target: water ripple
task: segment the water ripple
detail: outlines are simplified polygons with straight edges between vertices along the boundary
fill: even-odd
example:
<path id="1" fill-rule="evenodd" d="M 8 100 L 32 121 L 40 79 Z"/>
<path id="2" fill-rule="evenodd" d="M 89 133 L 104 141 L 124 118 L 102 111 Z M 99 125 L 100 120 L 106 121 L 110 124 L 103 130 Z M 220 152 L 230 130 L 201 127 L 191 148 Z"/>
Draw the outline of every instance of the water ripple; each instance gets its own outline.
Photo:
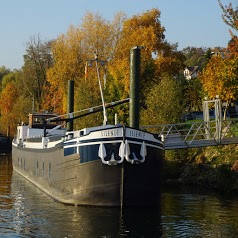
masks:
<path id="1" fill-rule="evenodd" d="M 85 238 L 156 238 L 161 237 L 161 232 L 163 238 L 190 237 L 196 238 L 207 237 L 216 238 L 237 237 L 238 231 L 238 198 L 229 199 L 212 194 L 173 190 L 163 191 L 161 199 L 161 211 L 154 209 L 130 209 L 87 207 L 66 206 L 56 202 L 26 180 L 13 171 L 9 160 L 0 158 L 0 238 L 15 238 L 37 237 L 52 238 L 72 238 L 76 237 Z"/>

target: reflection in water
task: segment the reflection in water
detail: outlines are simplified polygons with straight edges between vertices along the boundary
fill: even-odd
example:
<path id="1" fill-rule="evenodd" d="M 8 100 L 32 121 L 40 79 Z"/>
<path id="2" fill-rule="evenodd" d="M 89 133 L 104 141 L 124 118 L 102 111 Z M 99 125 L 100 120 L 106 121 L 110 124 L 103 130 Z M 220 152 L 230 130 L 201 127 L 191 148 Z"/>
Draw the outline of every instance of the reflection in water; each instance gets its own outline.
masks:
<path id="1" fill-rule="evenodd" d="M 41 191 L 29 182 L 16 173 L 12 172 L 11 159 L 3 158 L 0 157 L 0 237 L 56 237 L 68 238 L 72 237 L 93 238 L 146 238 L 156 238 L 161 237 L 161 231 L 163 231 L 162 237 L 166 238 L 187 237 L 230 237 L 237 237 L 238 229 L 238 199 L 221 197 L 213 194 L 197 192 L 191 192 L 191 189 L 187 190 L 163 190 L 161 201 L 161 216 L 159 210 L 155 209 L 130 208 L 121 210 L 118 208 L 109 208 L 78 206 L 67 206 L 56 202 Z"/>
<path id="2" fill-rule="evenodd" d="M 94 237 L 103 237 L 107 238 L 122 237 L 159 237 L 157 236 L 147 236 L 147 232 L 153 234 L 152 223 L 156 213 L 154 210 L 147 209 L 141 213 L 136 210 L 124 210 L 123 212 L 118 208 L 103 208 L 99 207 L 73 206 L 68 206 L 55 202 L 49 197 L 36 188 L 31 184 L 23 179 L 13 171 L 12 184 L 12 195 L 15 199 L 14 208 L 15 208 L 16 216 L 13 228 L 17 233 L 24 234 L 28 234 L 36 237 L 40 234 L 44 237 Z M 135 226 L 139 228 L 136 231 Z M 136 236 L 130 236 L 131 234 Z"/>
<path id="3" fill-rule="evenodd" d="M 163 237 L 230 237 L 228 238 L 237 237 L 238 227 L 238 198 L 228 198 L 216 196 L 212 194 L 207 194 L 207 191 L 202 193 L 199 191 L 191 192 L 191 188 L 189 194 L 187 188 L 185 191 L 172 189 L 173 192 L 169 191 L 163 192 L 161 204 L 162 204 L 162 221 L 163 233 L 167 235 Z"/>
<path id="4" fill-rule="evenodd" d="M 4 185 L 8 180 L 10 186 L 5 194 L 9 199 L 8 204 L 8 214 L 4 214 L 5 226 L 1 218 L 0 227 L 0 237 L 32 237 L 71 237 L 96 238 L 100 237 L 104 238 L 127 237 L 159 237 L 160 227 L 160 216 L 158 211 L 153 209 L 124 209 L 122 212 L 120 208 L 109 208 L 78 206 L 69 206 L 56 202 L 37 188 L 32 184 L 13 171 L 10 176 L 2 176 L 1 180 Z M 0 163 L 5 165 L 0 167 L 0 174 L 5 173 L 7 170 L 12 171 L 11 167 L 7 165 L 8 162 L 3 159 Z M 2 209 L 0 206 L 0 218 L 2 215 Z"/>
<path id="5" fill-rule="evenodd" d="M 122 235 L 118 237 L 148 237 L 154 238 L 161 237 L 161 231 L 162 231 L 160 223 L 161 215 L 160 217 L 160 212 L 158 209 L 138 208 L 127 208 L 129 209 L 125 209 L 122 211 L 120 230 L 119 234 Z"/>

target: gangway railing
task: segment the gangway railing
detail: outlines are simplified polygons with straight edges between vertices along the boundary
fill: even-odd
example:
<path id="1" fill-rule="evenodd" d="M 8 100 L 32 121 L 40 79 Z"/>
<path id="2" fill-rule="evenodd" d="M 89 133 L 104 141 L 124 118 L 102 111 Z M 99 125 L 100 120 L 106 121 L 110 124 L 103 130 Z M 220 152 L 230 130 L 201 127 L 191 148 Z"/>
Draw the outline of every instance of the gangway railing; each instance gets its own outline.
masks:
<path id="1" fill-rule="evenodd" d="M 141 129 L 155 133 L 159 135 L 164 143 L 164 149 L 166 150 L 188 148 L 193 148 L 200 147 L 221 145 L 234 144 L 238 144 L 238 118 L 234 119 L 230 118 L 226 120 L 222 120 L 218 128 L 217 120 L 212 120 L 207 122 L 201 121 L 196 121 L 174 124 L 168 124 L 152 125 L 142 126 Z"/>

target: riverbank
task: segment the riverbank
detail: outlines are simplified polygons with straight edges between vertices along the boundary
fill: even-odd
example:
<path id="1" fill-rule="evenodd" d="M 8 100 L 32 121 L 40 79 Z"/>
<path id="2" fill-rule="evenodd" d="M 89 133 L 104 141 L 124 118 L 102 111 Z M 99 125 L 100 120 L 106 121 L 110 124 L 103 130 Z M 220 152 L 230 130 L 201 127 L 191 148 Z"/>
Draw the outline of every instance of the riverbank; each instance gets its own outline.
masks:
<path id="1" fill-rule="evenodd" d="M 163 162 L 162 175 L 162 185 L 185 185 L 198 186 L 204 188 L 212 189 L 221 192 L 236 194 L 238 195 L 238 145 L 230 145 L 228 146 L 222 146 L 192 149 L 185 150 L 169 151 L 165 153 L 165 158 Z"/>

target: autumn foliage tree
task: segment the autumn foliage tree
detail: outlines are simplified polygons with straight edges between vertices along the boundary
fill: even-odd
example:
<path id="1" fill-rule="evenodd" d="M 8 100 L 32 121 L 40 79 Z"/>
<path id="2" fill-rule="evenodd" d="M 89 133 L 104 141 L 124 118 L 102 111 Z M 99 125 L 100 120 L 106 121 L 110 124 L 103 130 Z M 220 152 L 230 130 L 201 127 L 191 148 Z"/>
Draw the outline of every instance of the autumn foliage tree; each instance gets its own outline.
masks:
<path id="1" fill-rule="evenodd" d="M 223 5 L 221 0 L 218 0 L 218 2 L 223 12 L 222 17 L 225 23 L 231 27 L 235 30 L 237 31 L 238 29 L 238 7 L 237 5 L 235 9 L 232 4 L 233 3 L 229 3 L 229 4 L 225 6 Z"/>
<path id="2" fill-rule="evenodd" d="M 26 89 L 34 102 L 34 109 L 37 111 L 44 109 L 43 103 L 44 97 L 48 90 L 48 84 L 46 76 L 46 71 L 51 67 L 53 63 L 51 55 L 51 41 L 42 42 L 39 35 L 30 38 L 29 42 L 27 42 L 26 54 L 24 56 L 24 65 L 22 68 L 22 79 L 24 88 Z"/>
<path id="3" fill-rule="evenodd" d="M 28 114 L 32 111 L 32 99 L 29 94 L 25 89 L 22 78 L 23 76 L 21 70 L 13 70 L 15 71 L 10 71 L 3 77 L 1 82 L 2 90 L 0 93 L 0 131 L 13 137 L 16 131 L 16 125 L 21 122 L 27 123 L 27 118 Z"/>
<path id="4" fill-rule="evenodd" d="M 46 79 L 46 70 L 52 66 L 52 61 L 50 49 L 50 42 L 42 42 L 39 36 L 35 37 L 31 37 L 27 44 L 26 53 L 23 57 L 24 59 L 24 65 L 21 70 L 13 70 L 15 71 L 5 70 L 3 71 L 1 79 L 0 105 L 1 119 L 0 126 L 5 133 L 8 129 L 8 133 L 12 136 L 14 135 L 17 123 L 22 121 L 26 123 L 28 114 L 33 111 L 38 111 L 44 109 L 43 106 L 44 95 L 49 93 L 48 87 L 49 85 Z"/>
<path id="5" fill-rule="evenodd" d="M 236 36 L 231 32 L 231 39 L 225 52 L 221 53 L 219 52 L 211 57 L 205 68 L 200 76 L 203 85 L 205 90 L 210 98 L 214 99 L 218 94 L 221 99 L 228 106 L 230 103 L 238 98 L 238 41 Z M 228 6 L 223 6 L 220 0 L 218 0 L 219 3 L 223 12 L 223 18 L 224 22 L 236 30 L 238 29 L 238 13 L 236 8 L 236 11 L 230 3 Z"/>
<path id="6" fill-rule="evenodd" d="M 153 9 L 129 18 L 122 13 L 115 14 L 113 21 L 108 21 L 98 14 L 87 12 L 79 26 L 70 26 L 68 30 L 65 34 L 61 34 L 57 39 L 47 42 L 43 42 L 38 38 L 31 38 L 27 46 L 26 53 L 24 56 L 24 65 L 20 73 L 18 81 L 21 85 L 18 93 L 18 97 L 21 101 L 22 111 L 30 110 L 46 110 L 64 114 L 67 110 L 67 90 L 68 80 L 74 80 L 75 84 L 75 111 L 79 111 L 83 109 L 101 104 L 101 101 L 95 64 L 94 51 L 98 55 L 99 59 L 106 61 L 104 65 L 99 64 L 99 71 L 101 78 L 106 102 L 115 101 L 129 97 L 130 71 L 130 51 L 133 46 L 143 46 L 141 53 L 141 93 L 142 97 L 141 104 L 144 109 L 148 108 L 151 95 L 154 87 L 158 89 L 157 93 L 161 93 L 157 85 L 168 77 L 175 82 L 179 79 L 179 75 L 183 67 L 184 56 L 181 52 L 177 51 L 177 45 L 172 45 L 167 42 L 164 35 L 165 29 L 161 24 L 160 19 L 160 11 L 157 9 Z M 109 123 L 113 123 L 113 113 L 118 112 L 118 122 L 123 123 L 128 123 L 128 105 L 123 105 L 111 110 L 109 114 Z M 79 122 L 75 122 L 75 127 L 90 126 L 97 125 L 102 123 L 102 113 L 99 113 L 85 118 L 81 118 Z M 161 109 L 152 113 L 161 113 Z M 34 109 L 30 109 L 34 102 Z M 175 91 L 175 86 L 170 88 Z"/>
<path id="7" fill-rule="evenodd" d="M 109 60 L 115 48 L 116 40 L 118 37 L 117 31 L 120 30 L 120 22 L 123 15 L 119 14 L 115 16 L 115 19 L 111 22 L 107 21 L 98 14 L 93 14 L 88 12 L 85 16 L 81 25 L 77 27 L 71 26 L 66 34 L 63 34 L 56 39 L 52 46 L 52 50 L 54 61 L 54 66 L 47 71 L 48 80 L 51 85 L 51 92 L 53 92 L 54 96 L 51 101 L 51 105 L 55 105 L 57 111 L 62 113 L 67 111 L 66 104 L 67 106 L 67 80 L 75 80 L 75 109 L 79 110 L 101 104 L 99 88 L 94 59 L 94 52 L 103 60 Z M 95 122 L 95 118 L 85 120 L 84 126 L 88 125 L 89 121 Z M 105 68 L 100 66 L 100 73 L 105 74 Z M 87 60 L 92 60 L 92 63 L 86 65 Z M 87 77 L 85 77 L 85 69 L 87 72 Z M 54 104 L 56 99 L 58 103 Z"/>
<path id="8" fill-rule="evenodd" d="M 215 99 L 218 94 L 222 101 L 227 103 L 227 105 L 228 105 L 234 100 L 238 97 L 238 82 L 237 84 L 238 70 L 237 62 L 238 61 L 225 58 L 224 57 L 223 59 L 221 55 L 214 55 L 209 61 L 205 69 L 200 76 L 200 78 L 204 87 L 204 88 L 208 95 L 210 99 Z"/>
<path id="9" fill-rule="evenodd" d="M 11 125 L 15 125 L 16 121 L 15 114 L 13 110 L 13 109 L 15 102 L 16 99 L 18 95 L 18 91 L 15 84 L 13 82 L 9 82 L 6 86 L 4 90 L 2 92 L 0 96 L 0 100 L 1 116 L 1 130 L 8 134 L 13 134 L 13 132 L 8 130 L 16 130 L 14 129 L 16 128 Z M 4 129 L 3 127 L 4 125 Z"/>
<path id="10" fill-rule="evenodd" d="M 94 50 L 100 59 L 107 61 L 106 65 L 100 65 L 100 71 L 101 79 L 103 79 L 106 73 L 105 95 L 106 101 L 109 102 L 129 97 L 130 73 L 130 51 L 133 46 L 143 46 L 143 50 L 141 50 L 141 86 L 142 104 L 145 104 L 145 99 L 151 88 L 161 80 L 160 76 L 164 73 L 166 73 L 176 78 L 183 66 L 184 55 L 176 50 L 176 45 L 170 45 L 165 39 L 164 33 L 165 29 L 160 22 L 160 11 L 157 9 L 153 9 L 144 13 L 128 18 L 122 13 L 116 14 L 111 22 L 107 21 L 99 15 L 88 12 L 83 19 L 82 23 L 79 27 L 71 26 L 66 34 L 63 34 L 56 39 L 52 45 L 52 52 L 54 60 L 54 66 L 48 70 L 47 75 L 51 88 L 48 98 L 53 98 L 46 101 L 51 103 L 58 112 L 66 112 L 67 84 L 68 80 L 75 80 L 75 109 L 79 110 L 101 104 L 101 101 L 94 59 Z M 116 109 L 120 123 L 126 123 L 128 118 L 128 106 L 121 106 Z M 80 120 L 82 125 L 87 126 L 90 124 L 95 124 L 102 120 L 101 114 Z M 85 67 L 85 62 L 91 62 Z M 85 68 L 87 72 L 87 76 L 85 79 Z M 109 116 L 112 123 L 113 117 Z M 112 110 L 112 114 L 116 111 Z"/>
<path id="11" fill-rule="evenodd" d="M 160 21 L 160 11 L 157 9 L 153 9 L 137 15 L 124 21 L 119 41 L 113 58 L 109 65 L 110 73 L 113 78 L 113 81 L 109 87 L 111 87 L 112 96 L 118 94 L 121 98 L 125 98 L 129 96 L 130 84 L 130 51 L 133 46 L 142 46 L 141 53 L 141 104 L 145 108 L 147 108 L 146 102 L 146 98 L 151 96 L 151 90 L 159 84 L 162 79 L 164 74 L 166 74 L 172 77 L 176 78 L 183 67 L 184 55 L 176 50 L 176 45 L 172 45 L 167 42 L 164 34 L 165 30 Z M 129 118 L 125 111 L 122 111 L 122 115 L 126 115 L 126 118 Z M 161 113 L 158 111 L 154 111 L 154 113 Z"/>

